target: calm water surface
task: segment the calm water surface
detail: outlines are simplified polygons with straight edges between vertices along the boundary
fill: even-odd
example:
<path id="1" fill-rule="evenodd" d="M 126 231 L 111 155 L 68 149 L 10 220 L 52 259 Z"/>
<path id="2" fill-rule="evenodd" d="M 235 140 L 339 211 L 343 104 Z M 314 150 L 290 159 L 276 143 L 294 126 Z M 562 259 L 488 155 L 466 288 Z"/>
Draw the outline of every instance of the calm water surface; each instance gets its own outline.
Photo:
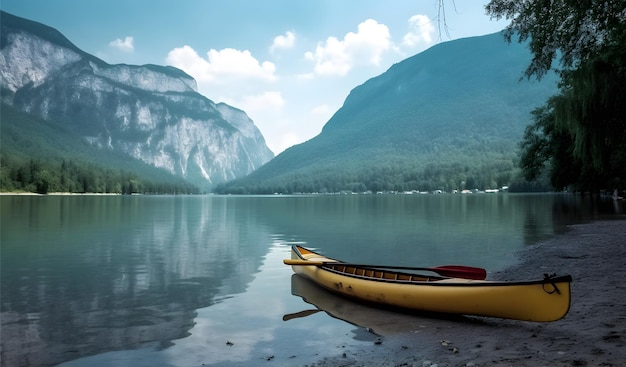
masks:
<path id="1" fill-rule="evenodd" d="M 566 225 L 625 214 L 624 203 L 585 199 L 570 195 L 473 194 L 469 195 L 270 196 L 263 197 L 167 196 L 1 196 L 1 366 L 203 366 L 255 366 L 271 360 L 273 365 L 301 365 L 341 353 L 343 348 L 372 343 L 378 336 L 365 331 L 367 320 L 352 319 L 351 324 L 318 311 L 301 297 L 323 308 L 325 304 L 356 307 L 344 299 L 328 295 L 298 277 L 292 277 L 292 268 L 282 265 L 282 259 L 290 256 L 289 242 L 298 242 L 343 261 L 414 266 L 461 264 L 484 267 L 493 272 L 512 263 L 517 250 L 565 230 Z"/>

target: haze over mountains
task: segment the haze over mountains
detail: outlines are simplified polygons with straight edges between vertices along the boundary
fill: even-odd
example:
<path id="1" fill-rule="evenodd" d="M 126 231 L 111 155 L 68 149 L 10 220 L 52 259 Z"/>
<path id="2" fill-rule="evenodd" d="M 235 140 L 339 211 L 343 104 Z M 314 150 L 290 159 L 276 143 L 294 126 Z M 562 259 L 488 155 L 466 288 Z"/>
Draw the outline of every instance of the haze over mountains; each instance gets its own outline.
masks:
<path id="1" fill-rule="evenodd" d="M 41 119 L 63 131 L 68 131 L 102 150 L 118 152 L 181 177 L 201 187 L 205 187 L 246 175 L 273 158 L 273 153 L 267 148 L 263 136 L 245 112 L 222 103 L 216 104 L 198 93 L 195 80 L 179 69 L 154 65 L 110 65 L 80 50 L 55 29 L 2 12 L 2 30 L 0 50 L 0 66 L 2 103 Z M 12 121 L 2 121 L 3 125 Z"/>
<path id="2" fill-rule="evenodd" d="M 509 184 L 517 177 L 516 152 L 525 127 L 530 123 L 532 110 L 541 105 L 556 92 L 556 77 L 551 73 L 539 82 L 520 79 L 532 56 L 523 44 L 506 44 L 501 35 L 497 34 L 445 42 L 392 66 L 388 71 L 353 89 L 344 103 L 315 138 L 288 149 L 274 159 L 260 132 L 244 112 L 222 103 L 217 104 L 197 93 L 195 80 L 179 69 L 154 65 L 110 65 L 80 50 L 55 29 L 2 12 L 0 70 L 3 110 L 12 109 L 35 119 L 27 124 L 10 124 L 25 117 L 2 122 L 3 126 L 34 136 L 41 130 L 63 135 L 66 140 L 78 140 L 99 152 L 122 155 L 165 170 L 196 185 L 223 193 L 271 193 L 409 190 L 421 191 L 494 188 Z M 40 138 L 50 151 L 63 149 Z M 2 141 L 5 146 L 19 148 L 19 143 Z"/>
<path id="3" fill-rule="evenodd" d="M 218 191 L 238 193 L 367 191 L 392 190 L 426 190 L 485 189 L 508 185 L 516 176 L 516 151 L 524 130 L 531 120 L 531 111 L 542 104 L 557 91 L 555 74 L 550 74 L 540 81 L 521 79 L 522 73 L 532 58 L 525 45 L 506 43 L 500 33 L 442 43 L 392 66 L 388 71 L 353 89 L 342 106 L 328 122 L 317 137 L 287 150 L 249 176 L 221 186 Z"/>

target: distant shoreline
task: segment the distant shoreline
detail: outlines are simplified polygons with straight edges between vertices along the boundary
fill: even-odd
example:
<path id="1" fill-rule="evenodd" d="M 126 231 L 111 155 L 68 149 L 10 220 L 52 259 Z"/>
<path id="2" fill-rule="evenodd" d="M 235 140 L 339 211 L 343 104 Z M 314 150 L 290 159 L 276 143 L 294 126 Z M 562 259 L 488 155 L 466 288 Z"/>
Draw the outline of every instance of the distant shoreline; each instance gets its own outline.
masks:
<path id="1" fill-rule="evenodd" d="M 113 196 L 124 195 L 120 193 L 78 193 L 62 192 L 58 192 L 43 194 L 36 193 L 30 192 L 0 192 L 0 196 Z"/>

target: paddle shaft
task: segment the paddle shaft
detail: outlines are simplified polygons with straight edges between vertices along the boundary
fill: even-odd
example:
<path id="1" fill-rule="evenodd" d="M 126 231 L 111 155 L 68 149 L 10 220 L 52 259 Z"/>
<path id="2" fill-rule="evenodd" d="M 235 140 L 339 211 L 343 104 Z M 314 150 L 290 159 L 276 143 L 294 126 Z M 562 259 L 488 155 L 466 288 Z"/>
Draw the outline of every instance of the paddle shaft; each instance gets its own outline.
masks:
<path id="1" fill-rule="evenodd" d="M 321 311 L 320 309 L 312 309 L 310 310 L 304 310 L 299 312 L 287 314 L 283 316 L 283 321 L 287 321 L 296 318 L 306 317 Z"/>
<path id="2" fill-rule="evenodd" d="M 430 268 L 428 267 L 413 267 L 391 266 L 382 265 L 360 264 L 326 261 L 314 261 L 294 259 L 284 259 L 283 261 L 285 265 L 300 266 L 313 266 L 336 265 L 372 268 L 406 270 L 429 271 L 434 272 L 443 276 L 478 280 L 482 280 L 486 278 L 486 270 L 481 268 L 457 265 L 450 265 Z"/>

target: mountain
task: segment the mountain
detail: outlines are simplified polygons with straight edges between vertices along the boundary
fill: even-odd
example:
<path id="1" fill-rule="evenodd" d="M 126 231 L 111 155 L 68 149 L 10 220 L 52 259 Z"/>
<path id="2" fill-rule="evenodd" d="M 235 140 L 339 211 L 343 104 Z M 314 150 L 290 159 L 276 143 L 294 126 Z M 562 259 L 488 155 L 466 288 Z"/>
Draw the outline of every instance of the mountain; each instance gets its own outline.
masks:
<path id="1" fill-rule="evenodd" d="M 251 175 L 220 186 L 217 191 L 239 193 L 364 191 L 397 190 L 425 190 L 484 189 L 508 185 L 516 176 L 516 152 L 525 128 L 532 120 L 531 111 L 542 104 L 557 91 L 555 74 L 551 74 L 539 81 L 522 79 L 522 74 L 532 57 L 524 44 L 506 44 L 501 33 L 442 43 L 392 66 L 389 70 L 353 89 L 342 106 L 326 124 L 320 134 L 311 140 L 288 149 Z"/>
<path id="2" fill-rule="evenodd" d="M 222 103 L 217 104 L 198 93 L 195 80 L 181 70 L 169 66 L 147 65 L 110 65 L 99 59 L 82 51 L 56 30 L 47 26 L 2 12 L 1 17 L 0 56 L 1 95 L 2 103 L 42 119 L 51 125 L 70 132 L 103 151 L 114 151 L 163 169 L 201 187 L 210 187 L 218 183 L 247 175 L 274 157 L 266 145 L 263 136 L 245 112 Z"/>

